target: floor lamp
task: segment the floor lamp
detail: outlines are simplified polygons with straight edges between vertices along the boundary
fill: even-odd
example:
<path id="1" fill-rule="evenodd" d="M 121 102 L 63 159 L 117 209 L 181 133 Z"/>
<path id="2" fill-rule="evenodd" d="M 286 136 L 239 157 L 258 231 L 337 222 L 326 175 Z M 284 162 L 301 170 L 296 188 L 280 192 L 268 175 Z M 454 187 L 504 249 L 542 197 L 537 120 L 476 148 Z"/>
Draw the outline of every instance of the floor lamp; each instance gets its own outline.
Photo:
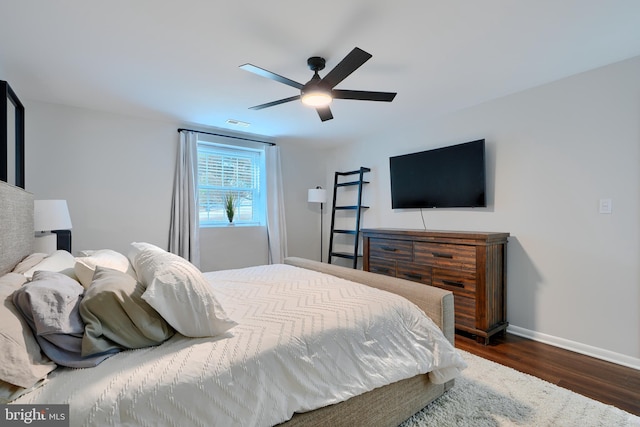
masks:
<path id="1" fill-rule="evenodd" d="M 320 207 L 321 211 L 320 218 L 320 261 L 322 262 L 323 258 L 322 253 L 323 255 L 323 206 L 326 201 L 326 190 L 319 186 L 314 189 L 308 189 L 308 202 L 313 203 L 320 203 Z"/>

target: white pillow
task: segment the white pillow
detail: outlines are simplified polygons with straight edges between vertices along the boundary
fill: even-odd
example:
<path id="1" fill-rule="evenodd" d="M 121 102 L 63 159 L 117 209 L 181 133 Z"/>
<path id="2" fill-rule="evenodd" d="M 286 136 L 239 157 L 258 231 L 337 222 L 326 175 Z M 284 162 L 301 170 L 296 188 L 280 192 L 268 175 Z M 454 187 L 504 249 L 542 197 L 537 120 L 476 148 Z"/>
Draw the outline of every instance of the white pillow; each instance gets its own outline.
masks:
<path id="1" fill-rule="evenodd" d="M 91 285 L 95 271 L 97 266 L 109 268 L 130 274 L 135 278 L 135 274 L 127 257 L 115 251 L 107 249 L 92 251 L 91 256 L 79 257 L 75 258 L 75 273 L 79 281 L 85 289 Z"/>
<path id="2" fill-rule="evenodd" d="M 45 253 L 32 253 L 26 257 L 19 263 L 15 266 L 12 272 L 20 274 L 23 274 L 36 265 L 45 259 L 49 255 Z"/>
<path id="3" fill-rule="evenodd" d="M 133 242 L 129 255 L 139 280 L 147 288 L 142 296 L 173 328 L 183 335 L 189 337 L 212 337 L 223 333 L 238 323 L 228 318 L 223 308 L 216 298 L 210 285 L 202 274 L 193 264 L 178 256 L 160 249 L 152 245 Z"/>
<path id="4" fill-rule="evenodd" d="M 136 265 L 136 261 L 138 257 L 142 252 L 147 251 L 154 251 L 163 253 L 167 251 L 155 245 L 149 243 L 143 242 L 132 242 L 127 256 L 137 275 L 141 273 L 138 272 L 138 266 Z M 140 277 L 140 281 L 144 284 L 151 281 L 153 277 L 153 272 L 151 272 L 149 276 L 145 278 Z"/>
<path id="5" fill-rule="evenodd" d="M 40 271 L 38 270 L 47 271 L 60 272 L 70 277 L 75 280 L 78 280 L 74 271 L 75 261 L 73 255 L 66 251 L 62 250 L 57 250 L 52 254 L 45 258 L 40 262 L 23 273 L 30 281 L 35 271 Z"/>

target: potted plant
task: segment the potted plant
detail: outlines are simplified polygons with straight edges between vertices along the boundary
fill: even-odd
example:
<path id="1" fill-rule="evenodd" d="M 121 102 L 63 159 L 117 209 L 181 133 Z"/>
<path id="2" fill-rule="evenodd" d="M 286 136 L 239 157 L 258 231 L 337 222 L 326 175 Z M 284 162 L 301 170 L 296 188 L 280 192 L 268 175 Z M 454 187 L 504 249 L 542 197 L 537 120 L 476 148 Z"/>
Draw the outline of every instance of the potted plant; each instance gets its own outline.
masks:
<path id="1" fill-rule="evenodd" d="M 234 194 L 230 192 L 225 194 L 224 199 L 224 208 L 228 219 L 230 224 L 232 224 L 235 213 L 236 198 Z"/>

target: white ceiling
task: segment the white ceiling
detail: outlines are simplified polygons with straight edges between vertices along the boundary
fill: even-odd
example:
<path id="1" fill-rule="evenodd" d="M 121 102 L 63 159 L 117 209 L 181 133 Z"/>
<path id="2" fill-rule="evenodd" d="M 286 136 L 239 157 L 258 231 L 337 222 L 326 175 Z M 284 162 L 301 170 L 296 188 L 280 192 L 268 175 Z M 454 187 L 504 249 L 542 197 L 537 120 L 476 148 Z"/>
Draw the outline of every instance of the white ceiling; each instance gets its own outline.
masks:
<path id="1" fill-rule="evenodd" d="M 386 128 L 411 126 L 428 117 L 459 109 L 624 59 L 640 55 L 640 0 L 324 0 L 320 1 L 288 0 L 255 1 L 173 0 L 0 0 L 0 80 L 7 80 L 21 98 L 242 131 L 282 138 L 307 139 L 328 144 L 362 138 Z M 239 64 L 250 63 L 303 83 L 312 77 L 305 60 L 311 56 L 325 56 L 329 70 L 357 45 L 374 56 L 336 88 L 399 92 L 393 103 L 335 100 L 331 107 L 335 119 L 322 123 L 315 112 L 296 101 L 255 112 L 247 107 L 299 94 L 296 89 L 238 69 Z M 238 129 L 224 123 L 228 118 L 252 123 L 248 129 Z"/>

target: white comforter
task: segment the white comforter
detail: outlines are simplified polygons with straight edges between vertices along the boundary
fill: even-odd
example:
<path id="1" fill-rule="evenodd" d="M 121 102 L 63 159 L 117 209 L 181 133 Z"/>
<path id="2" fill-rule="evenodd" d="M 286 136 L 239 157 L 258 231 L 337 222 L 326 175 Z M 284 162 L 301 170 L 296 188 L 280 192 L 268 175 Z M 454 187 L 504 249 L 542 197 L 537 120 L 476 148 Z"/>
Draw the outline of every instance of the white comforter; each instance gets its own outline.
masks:
<path id="1" fill-rule="evenodd" d="M 71 426 L 139 425 L 144 426 L 270 426 L 287 420 L 297 411 L 307 411 L 341 401 L 383 385 L 428 372 L 432 381 L 440 383 L 455 377 L 466 364 L 431 320 L 410 302 L 398 296 L 324 274 L 286 265 L 273 265 L 206 273 L 228 315 L 240 324 L 221 337 L 193 339 L 177 335 L 160 346 L 120 353 L 93 368 L 81 369 L 62 368 L 54 371 L 44 386 L 18 399 L 15 403 L 70 403 Z"/>

